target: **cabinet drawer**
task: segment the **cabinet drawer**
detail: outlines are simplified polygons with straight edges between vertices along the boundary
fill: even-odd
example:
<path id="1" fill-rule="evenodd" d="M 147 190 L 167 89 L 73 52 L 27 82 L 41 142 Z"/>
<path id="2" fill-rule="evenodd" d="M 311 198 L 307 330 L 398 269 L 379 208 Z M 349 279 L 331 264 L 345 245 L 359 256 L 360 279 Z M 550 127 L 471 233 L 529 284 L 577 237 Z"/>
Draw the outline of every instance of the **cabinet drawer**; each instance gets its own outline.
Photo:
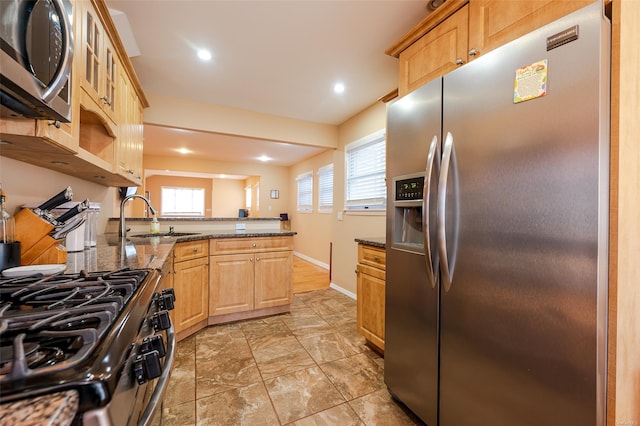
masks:
<path id="1" fill-rule="evenodd" d="M 185 242 L 181 242 L 176 244 L 174 248 L 174 261 L 176 262 L 208 256 L 208 240 L 199 240 L 201 241 Z"/>
<path id="2" fill-rule="evenodd" d="M 292 237 L 286 236 L 284 237 L 268 237 L 246 238 L 214 239 L 210 240 L 210 255 L 229 254 L 246 253 L 266 251 L 272 251 L 293 250 Z"/>
<path id="3" fill-rule="evenodd" d="M 359 244 L 358 247 L 358 263 L 371 266 L 376 268 L 385 269 L 386 263 L 386 251 L 382 248 Z"/>

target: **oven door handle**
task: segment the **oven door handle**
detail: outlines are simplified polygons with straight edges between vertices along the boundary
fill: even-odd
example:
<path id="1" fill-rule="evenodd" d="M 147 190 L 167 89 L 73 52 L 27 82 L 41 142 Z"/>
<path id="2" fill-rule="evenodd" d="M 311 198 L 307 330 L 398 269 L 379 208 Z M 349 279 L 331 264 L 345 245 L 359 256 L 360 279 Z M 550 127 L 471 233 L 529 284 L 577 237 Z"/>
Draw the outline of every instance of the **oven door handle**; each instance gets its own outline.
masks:
<path id="1" fill-rule="evenodd" d="M 138 423 L 138 425 L 144 426 L 149 425 L 157 409 L 161 405 L 166 388 L 168 384 L 174 359 L 175 349 L 175 336 L 173 323 L 167 331 L 167 351 L 163 371 L 156 386 L 147 406 Z"/>

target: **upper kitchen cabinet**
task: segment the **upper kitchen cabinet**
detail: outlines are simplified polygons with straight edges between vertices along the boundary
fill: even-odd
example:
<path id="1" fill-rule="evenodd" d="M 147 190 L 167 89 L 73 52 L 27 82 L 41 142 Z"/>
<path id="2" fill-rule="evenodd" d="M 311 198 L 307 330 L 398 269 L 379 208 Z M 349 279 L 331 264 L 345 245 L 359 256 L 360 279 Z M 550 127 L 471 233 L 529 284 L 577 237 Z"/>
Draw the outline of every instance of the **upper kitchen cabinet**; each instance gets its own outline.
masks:
<path id="1" fill-rule="evenodd" d="M 118 99 L 122 100 L 119 110 L 118 142 L 116 146 L 116 173 L 132 181 L 138 186 L 142 185 L 142 179 L 143 127 L 142 123 L 143 117 L 143 110 L 140 101 L 127 76 L 123 70 L 118 73 Z"/>
<path id="2" fill-rule="evenodd" d="M 536 1 L 487 0 L 448 0 L 408 32 L 384 53 L 399 58 L 398 96 L 402 96 L 430 81 L 447 73 L 473 59 L 588 4 L 594 0 L 564 1 L 541 0 Z"/>
<path id="3" fill-rule="evenodd" d="M 107 125 L 115 126 L 116 110 L 122 101 L 116 98 L 117 74 L 120 65 L 111 42 L 109 40 L 96 10 L 89 1 L 78 1 L 77 6 L 77 13 L 81 18 L 81 22 L 75 21 L 80 25 L 76 32 L 77 44 L 76 54 L 80 56 L 79 78 L 81 91 L 80 96 L 81 107 L 99 116 Z"/>
<path id="4" fill-rule="evenodd" d="M 434 28 L 399 54 L 399 84 L 398 91 L 400 96 L 410 92 L 421 86 L 425 83 L 450 71 L 467 61 L 468 39 L 468 6 L 465 5 L 446 20 Z"/>
<path id="5" fill-rule="evenodd" d="M 121 41 L 104 0 L 78 0 L 73 2 L 74 55 L 71 76 L 71 102 L 72 114 L 70 123 L 20 118 L 1 118 L 0 123 L 0 135 L 6 144 L 1 147 L 0 155 L 108 186 L 125 186 L 140 185 L 142 180 L 142 139 L 143 109 L 149 105 L 136 74 Z"/>
<path id="6" fill-rule="evenodd" d="M 593 2 L 595 0 L 565 1 L 542 0 L 530 1 L 492 0 L 469 0 L 469 47 L 479 54 L 485 53 L 509 42 Z"/>

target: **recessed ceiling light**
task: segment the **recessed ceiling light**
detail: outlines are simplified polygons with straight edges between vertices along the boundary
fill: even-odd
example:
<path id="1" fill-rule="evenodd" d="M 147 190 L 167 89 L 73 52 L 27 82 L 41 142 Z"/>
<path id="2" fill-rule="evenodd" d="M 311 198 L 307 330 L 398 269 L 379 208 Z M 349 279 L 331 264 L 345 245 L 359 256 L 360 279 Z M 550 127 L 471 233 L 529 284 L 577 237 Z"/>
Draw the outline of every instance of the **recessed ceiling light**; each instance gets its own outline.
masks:
<path id="1" fill-rule="evenodd" d="M 344 84 L 340 83 L 336 83 L 334 86 L 334 92 L 339 94 L 344 92 L 345 88 Z"/>
<path id="2" fill-rule="evenodd" d="M 269 160 L 273 159 L 265 155 L 263 155 L 257 158 L 257 159 L 264 162 L 271 161 Z"/>
<path id="3" fill-rule="evenodd" d="M 211 60 L 212 56 L 212 55 L 208 50 L 204 49 L 199 49 L 197 54 L 200 59 L 204 61 L 208 61 Z"/>
<path id="4" fill-rule="evenodd" d="M 188 154 L 192 152 L 192 151 L 186 148 L 180 148 L 176 150 L 178 151 L 177 152 L 181 153 L 182 154 Z"/>

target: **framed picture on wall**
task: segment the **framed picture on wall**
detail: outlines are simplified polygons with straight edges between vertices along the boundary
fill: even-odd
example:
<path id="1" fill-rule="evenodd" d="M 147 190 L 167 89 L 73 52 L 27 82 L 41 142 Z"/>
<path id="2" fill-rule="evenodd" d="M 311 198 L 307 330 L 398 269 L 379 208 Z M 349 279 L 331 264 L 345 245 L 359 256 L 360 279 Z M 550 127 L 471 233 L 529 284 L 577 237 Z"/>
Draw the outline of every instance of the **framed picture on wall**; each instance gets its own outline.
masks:
<path id="1" fill-rule="evenodd" d="M 271 190 L 270 193 L 270 198 L 273 199 L 278 199 L 279 197 L 279 190 Z"/>

